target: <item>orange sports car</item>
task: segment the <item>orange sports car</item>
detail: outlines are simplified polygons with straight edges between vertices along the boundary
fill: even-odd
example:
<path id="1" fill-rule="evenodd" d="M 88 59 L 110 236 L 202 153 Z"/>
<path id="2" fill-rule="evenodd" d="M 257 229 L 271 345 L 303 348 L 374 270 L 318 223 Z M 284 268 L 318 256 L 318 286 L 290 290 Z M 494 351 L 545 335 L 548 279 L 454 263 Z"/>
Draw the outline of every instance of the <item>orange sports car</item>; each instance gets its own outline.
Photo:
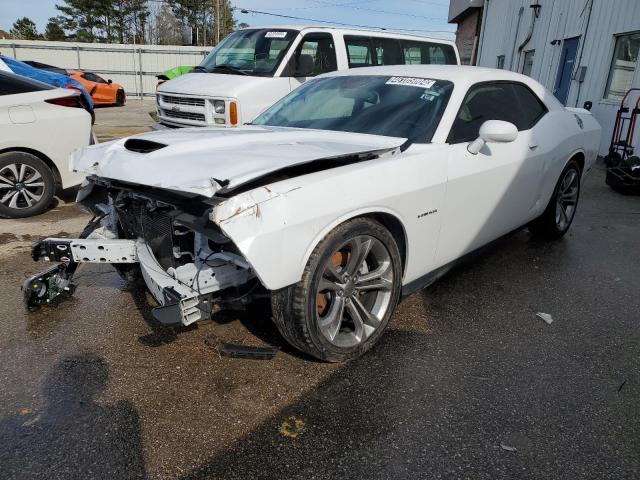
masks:
<path id="1" fill-rule="evenodd" d="M 94 73 L 74 70 L 69 70 L 68 75 L 80 82 L 85 88 L 91 97 L 92 101 L 97 105 L 114 105 L 121 106 L 125 104 L 126 100 L 126 95 L 123 86 L 110 80 L 106 80 Z"/>

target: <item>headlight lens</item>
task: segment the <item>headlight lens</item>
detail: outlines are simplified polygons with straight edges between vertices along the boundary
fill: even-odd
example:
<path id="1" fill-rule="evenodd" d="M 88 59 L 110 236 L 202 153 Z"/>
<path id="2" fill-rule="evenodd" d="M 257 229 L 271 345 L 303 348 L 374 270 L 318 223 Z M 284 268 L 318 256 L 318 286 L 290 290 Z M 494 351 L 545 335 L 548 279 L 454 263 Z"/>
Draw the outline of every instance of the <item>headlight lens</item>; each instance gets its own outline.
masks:
<path id="1" fill-rule="evenodd" d="M 223 100 L 215 100 L 214 103 L 214 109 L 215 113 L 220 114 L 224 114 L 225 112 L 225 101 Z"/>

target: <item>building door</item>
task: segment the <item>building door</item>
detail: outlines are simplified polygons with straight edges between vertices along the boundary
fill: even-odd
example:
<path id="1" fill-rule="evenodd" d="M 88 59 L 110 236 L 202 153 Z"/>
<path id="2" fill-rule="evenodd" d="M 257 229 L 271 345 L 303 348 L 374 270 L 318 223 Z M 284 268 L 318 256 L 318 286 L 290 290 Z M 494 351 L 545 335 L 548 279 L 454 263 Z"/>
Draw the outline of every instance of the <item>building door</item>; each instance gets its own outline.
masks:
<path id="1" fill-rule="evenodd" d="M 566 105 L 568 95 L 571 83 L 571 79 L 575 64 L 579 41 L 579 37 L 573 37 L 575 38 L 564 39 L 563 43 L 559 66 L 554 89 L 554 93 L 559 101 Z"/>

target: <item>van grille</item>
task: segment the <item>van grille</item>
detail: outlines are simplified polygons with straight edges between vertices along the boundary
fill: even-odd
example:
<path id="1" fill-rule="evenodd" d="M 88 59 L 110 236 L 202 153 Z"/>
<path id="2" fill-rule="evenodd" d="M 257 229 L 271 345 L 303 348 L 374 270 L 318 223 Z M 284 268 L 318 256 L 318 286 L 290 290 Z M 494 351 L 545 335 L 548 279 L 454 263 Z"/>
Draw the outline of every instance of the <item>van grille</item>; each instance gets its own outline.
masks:
<path id="1" fill-rule="evenodd" d="M 166 103 L 173 104 L 183 105 L 204 106 L 205 100 L 201 98 L 181 97 L 176 97 L 172 96 L 162 95 L 162 101 Z"/>
<path id="2" fill-rule="evenodd" d="M 190 120 L 202 122 L 205 122 L 205 115 L 200 113 L 184 112 L 180 112 L 169 110 L 164 110 L 163 113 L 167 117 Z"/>

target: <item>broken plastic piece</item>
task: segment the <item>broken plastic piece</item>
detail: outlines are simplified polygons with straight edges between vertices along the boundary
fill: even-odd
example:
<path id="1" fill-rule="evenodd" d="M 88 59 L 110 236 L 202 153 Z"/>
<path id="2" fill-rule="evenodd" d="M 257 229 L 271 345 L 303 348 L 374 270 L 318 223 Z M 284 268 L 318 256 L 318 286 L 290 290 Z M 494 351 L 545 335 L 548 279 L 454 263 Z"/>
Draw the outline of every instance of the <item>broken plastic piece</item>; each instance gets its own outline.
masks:
<path id="1" fill-rule="evenodd" d="M 75 269 L 68 269 L 66 264 L 59 264 L 28 279 L 22 285 L 25 307 L 30 311 L 36 310 L 43 305 L 52 305 L 72 296 L 76 286 L 69 281 Z"/>
<path id="2" fill-rule="evenodd" d="M 500 447 L 504 450 L 512 452 L 516 452 L 517 450 L 517 448 L 512 446 L 506 445 L 502 443 L 501 442 Z"/>
<path id="3" fill-rule="evenodd" d="M 210 336 L 205 340 L 205 344 L 209 347 L 217 351 L 220 355 L 235 358 L 239 358 L 261 360 L 269 360 L 273 359 L 280 349 L 279 347 L 269 346 L 271 347 L 260 347 L 240 345 L 228 343 L 222 341 L 216 337 Z"/>
<path id="4" fill-rule="evenodd" d="M 545 321 L 546 323 L 550 325 L 553 321 L 553 317 L 550 314 L 541 312 L 537 312 L 536 315 L 538 317 Z"/>

